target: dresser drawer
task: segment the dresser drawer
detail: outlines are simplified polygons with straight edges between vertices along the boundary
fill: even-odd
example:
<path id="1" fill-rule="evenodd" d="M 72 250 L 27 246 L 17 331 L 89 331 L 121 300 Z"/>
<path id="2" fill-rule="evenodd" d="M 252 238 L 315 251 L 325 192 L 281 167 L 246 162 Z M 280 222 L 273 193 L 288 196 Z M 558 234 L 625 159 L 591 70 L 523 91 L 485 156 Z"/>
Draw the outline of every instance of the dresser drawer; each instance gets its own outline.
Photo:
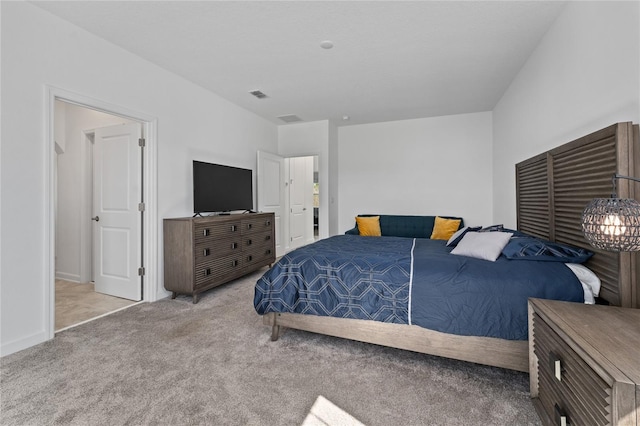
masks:
<path id="1" fill-rule="evenodd" d="M 241 234 L 241 220 L 235 221 L 227 221 L 219 223 L 213 223 L 209 222 L 197 223 L 194 226 L 194 235 L 196 244 L 206 241 L 214 241 L 221 238 L 229 238 Z"/>
<path id="2" fill-rule="evenodd" d="M 269 231 L 270 234 L 273 229 L 274 225 L 271 217 L 259 216 L 255 217 L 244 218 L 242 221 L 242 234 L 245 235 L 261 232 Z"/>
<path id="3" fill-rule="evenodd" d="M 226 277 L 236 275 L 240 273 L 243 266 L 243 257 L 242 253 L 238 252 L 239 253 L 228 256 L 216 258 L 202 262 L 195 267 L 195 287 L 196 289 L 223 282 Z"/>
<path id="4" fill-rule="evenodd" d="M 242 245 L 244 250 L 251 249 L 256 246 L 267 245 L 272 245 L 272 235 L 270 231 L 248 234 L 249 235 L 243 235 L 242 240 Z"/>
<path id="5" fill-rule="evenodd" d="M 273 263 L 275 260 L 275 255 L 273 246 L 268 244 L 260 244 L 262 245 L 257 245 L 243 253 L 243 262 L 247 265 L 258 263 Z"/>
<path id="6" fill-rule="evenodd" d="M 206 239 L 196 243 L 195 254 L 195 258 L 196 266 L 203 262 L 205 262 L 215 257 L 223 257 L 242 251 L 242 245 L 239 234 L 237 237 L 217 240 L 215 239 Z"/>
<path id="7" fill-rule="evenodd" d="M 607 425 L 611 423 L 612 378 L 602 378 L 538 315 L 534 313 L 533 320 L 533 326 L 535 335 L 534 352 L 538 360 L 537 368 L 539 399 L 541 405 L 553 424 L 562 424 L 562 417 L 570 425 Z"/>

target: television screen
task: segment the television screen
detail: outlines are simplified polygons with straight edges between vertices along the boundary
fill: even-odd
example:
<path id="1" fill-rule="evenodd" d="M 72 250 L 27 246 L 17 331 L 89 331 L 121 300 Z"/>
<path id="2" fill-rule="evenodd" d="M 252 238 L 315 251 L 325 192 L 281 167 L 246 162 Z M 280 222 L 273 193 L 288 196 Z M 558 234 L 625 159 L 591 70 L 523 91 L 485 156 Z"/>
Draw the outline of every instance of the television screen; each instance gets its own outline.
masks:
<path id="1" fill-rule="evenodd" d="M 193 179 L 194 213 L 213 212 L 226 212 L 238 210 L 253 210 L 252 170 L 197 161 L 193 161 Z"/>

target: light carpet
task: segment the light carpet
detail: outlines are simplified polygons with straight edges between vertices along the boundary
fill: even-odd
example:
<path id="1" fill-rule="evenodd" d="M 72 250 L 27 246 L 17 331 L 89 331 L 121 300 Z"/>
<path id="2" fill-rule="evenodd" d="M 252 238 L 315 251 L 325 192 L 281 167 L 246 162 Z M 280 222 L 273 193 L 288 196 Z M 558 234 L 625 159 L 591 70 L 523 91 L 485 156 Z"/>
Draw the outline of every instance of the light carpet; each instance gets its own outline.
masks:
<path id="1" fill-rule="evenodd" d="M 270 342 L 270 330 L 253 310 L 253 285 L 265 269 L 205 293 L 196 306 L 185 296 L 136 306 L 59 333 L 53 340 L 1 359 L 1 425 L 302 425 L 320 395 L 365 425 L 540 425 L 530 400 L 527 374 L 441 358 L 294 330 L 284 330 L 278 342 Z"/>

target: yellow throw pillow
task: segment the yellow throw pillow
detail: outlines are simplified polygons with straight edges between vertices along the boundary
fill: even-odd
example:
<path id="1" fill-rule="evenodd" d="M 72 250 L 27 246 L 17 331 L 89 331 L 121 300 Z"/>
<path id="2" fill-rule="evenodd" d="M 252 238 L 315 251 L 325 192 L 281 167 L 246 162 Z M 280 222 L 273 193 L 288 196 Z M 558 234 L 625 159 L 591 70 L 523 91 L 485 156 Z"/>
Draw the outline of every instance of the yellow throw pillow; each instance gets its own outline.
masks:
<path id="1" fill-rule="evenodd" d="M 433 231 L 430 239 L 448 240 L 458 230 L 460 223 L 460 219 L 447 219 L 436 216 Z"/>
<path id="2" fill-rule="evenodd" d="M 379 220 L 379 216 L 372 217 L 356 217 L 356 223 L 359 231 L 359 235 L 364 236 L 381 236 L 381 230 Z"/>

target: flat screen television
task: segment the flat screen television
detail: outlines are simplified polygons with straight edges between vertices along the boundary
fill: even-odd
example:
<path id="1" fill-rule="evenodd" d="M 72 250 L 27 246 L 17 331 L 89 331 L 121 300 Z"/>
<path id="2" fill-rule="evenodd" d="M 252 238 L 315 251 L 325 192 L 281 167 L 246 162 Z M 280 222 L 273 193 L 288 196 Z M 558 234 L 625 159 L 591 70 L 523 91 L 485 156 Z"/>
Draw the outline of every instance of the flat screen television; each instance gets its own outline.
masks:
<path id="1" fill-rule="evenodd" d="M 241 210 L 253 210 L 253 185 L 252 170 L 198 161 L 193 161 L 193 191 L 194 213 L 216 212 L 220 213 Z"/>

